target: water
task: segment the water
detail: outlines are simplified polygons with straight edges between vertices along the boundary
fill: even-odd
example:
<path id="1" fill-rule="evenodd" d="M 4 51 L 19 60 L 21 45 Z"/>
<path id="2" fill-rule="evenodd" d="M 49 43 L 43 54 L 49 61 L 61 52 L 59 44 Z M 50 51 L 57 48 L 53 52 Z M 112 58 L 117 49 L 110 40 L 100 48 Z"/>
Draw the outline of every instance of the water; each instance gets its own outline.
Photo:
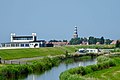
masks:
<path id="1" fill-rule="evenodd" d="M 27 78 L 21 80 L 59 80 L 59 77 L 60 73 L 71 68 L 77 67 L 80 66 L 85 66 L 89 65 L 96 64 L 96 59 L 91 59 L 93 60 L 81 61 L 75 62 L 68 64 L 62 63 L 57 67 L 53 67 L 51 70 L 47 71 L 46 71 L 42 74 L 36 75 L 38 74 L 32 74 L 27 76 Z"/>

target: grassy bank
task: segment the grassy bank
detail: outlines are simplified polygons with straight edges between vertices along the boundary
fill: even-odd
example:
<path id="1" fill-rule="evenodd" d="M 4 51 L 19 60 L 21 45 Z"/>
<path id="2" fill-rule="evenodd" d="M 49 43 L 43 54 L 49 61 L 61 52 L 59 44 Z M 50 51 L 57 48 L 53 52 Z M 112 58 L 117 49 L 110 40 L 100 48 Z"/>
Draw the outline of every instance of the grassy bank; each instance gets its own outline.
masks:
<path id="1" fill-rule="evenodd" d="M 56 47 L 52 47 L 50 48 L 36 48 L 22 49 L 13 49 L 9 50 L 11 49 L 7 50 L 0 50 L 0 55 L 2 59 L 11 59 L 24 58 L 28 58 L 40 56 L 49 56 L 49 55 L 53 56 L 62 54 L 66 53 L 64 52 L 66 51 L 61 48 Z"/>
<path id="2" fill-rule="evenodd" d="M 3 59 L 13 59 L 24 58 L 28 58 L 42 56 L 49 56 L 49 55 L 53 56 L 58 55 L 65 54 L 66 51 L 70 52 L 68 53 L 73 53 L 74 52 L 80 48 L 98 48 L 103 49 L 108 48 L 106 49 L 113 48 L 114 48 L 114 45 L 86 45 L 88 46 L 84 45 L 79 46 L 81 45 L 72 46 L 74 45 L 70 46 L 66 46 L 58 47 L 50 47 L 36 48 L 22 49 L 12 49 L 4 50 L 0 50 L 0 57 Z"/>
<path id="3" fill-rule="evenodd" d="M 113 59 L 116 61 L 117 65 L 113 67 L 106 69 L 98 71 L 88 74 L 83 77 L 85 77 L 89 79 L 95 80 L 99 79 L 97 80 L 119 80 L 120 78 L 120 57 L 114 57 Z"/>
<path id="4" fill-rule="evenodd" d="M 36 60 L 31 61 L 31 64 L 16 65 L 11 65 L 13 64 L 9 65 L 1 65 L 0 70 L 0 80 L 17 80 L 22 78 L 26 78 L 25 77 L 29 75 L 27 74 L 33 73 L 37 73 L 39 74 L 45 72 L 47 70 L 51 69 L 53 67 L 58 65 L 62 62 L 66 63 L 67 64 L 77 61 L 85 60 L 90 59 L 92 58 L 89 56 L 78 57 L 74 57 L 74 56 L 70 58 L 69 56 L 69 58 L 64 56 L 58 56 L 56 57 L 51 57 L 53 58 L 46 57 L 42 59 Z"/>
<path id="5" fill-rule="evenodd" d="M 81 65 L 81 67 L 73 68 L 61 73 L 60 78 L 60 80 L 97 80 L 92 78 L 95 76 L 93 76 L 91 75 L 94 75 L 94 73 L 95 73 L 102 70 L 111 69 L 109 68 L 117 66 L 115 65 L 119 63 L 115 63 L 115 61 L 118 62 L 116 60 L 109 58 L 105 57 L 101 57 L 99 58 L 98 58 L 97 62 L 98 60 L 98 64 L 92 65 L 86 67 L 82 67 Z M 89 77 L 91 76 L 88 74 L 92 74 L 90 75 L 93 77 Z M 103 80 L 105 79 L 101 79 L 99 80 Z M 89 75 L 90 76 L 86 76 L 87 75 Z M 100 76 L 98 75 L 97 75 L 98 77 Z"/>

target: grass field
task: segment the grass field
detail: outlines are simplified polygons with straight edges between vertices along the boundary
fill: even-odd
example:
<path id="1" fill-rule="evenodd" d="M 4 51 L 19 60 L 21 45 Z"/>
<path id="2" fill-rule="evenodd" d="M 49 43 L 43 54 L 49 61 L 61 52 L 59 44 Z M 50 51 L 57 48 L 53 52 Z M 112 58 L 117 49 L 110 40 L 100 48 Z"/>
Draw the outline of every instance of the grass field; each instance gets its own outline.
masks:
<path id="1" fill-rule="evenodd" d="M 50 56 L 63 54 L 66 52 L 61 48 L 56 47 L 54 48 L 37 48 L 23 49 L 13 49 L 9 50 L 11 49 L 7 50 L 0 50 L 0 55 L 2 59 L 10 59 L 23 58 L 35 57 L 40 56 L 45 56 L 52 55 Z"/>
<path id="2" fill-rule="evenodd" d="M 22 49 L 12 49 L 4 50 L 0 50 L 0 57 L 3 59 L 13 59 L 24 58 L 28 58 L 42 56 L 49 56 L 49 55 L 53 56 L 58 55 L 65 54 L 66 50 L 67 51 L 70 53 L 76 52 L 74 51 L 77 50 L 80 48 L 114 48 L 114 45 L 97 45 L 83 46 L 78 45 L 76 46 L 69 46 L 55 47 L 50 47 L 36 48 Z"/>
<path id="3" fill-rule="evenodd" d="M 40 48 L 36 48 L 22 49 L 12 49 L 4 50 L 0 50 L 0 57 L 3 59 L 11 59 L 24 58 L 28 58 L 40 56 L 53 56 L 58 55 L 65 54 L 66 49 L 69 53 L 71 53 L 75 51 L 75 47 L 71 46 L 67 46 L 65 47 L 50 47 Z"/>

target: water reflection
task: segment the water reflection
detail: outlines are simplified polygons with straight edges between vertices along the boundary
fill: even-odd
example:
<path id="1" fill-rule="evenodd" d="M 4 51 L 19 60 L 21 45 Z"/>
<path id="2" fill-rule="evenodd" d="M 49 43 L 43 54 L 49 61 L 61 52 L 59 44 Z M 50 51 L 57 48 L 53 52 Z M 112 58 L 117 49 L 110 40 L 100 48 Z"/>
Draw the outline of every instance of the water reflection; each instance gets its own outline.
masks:
<path id="1" fill-rule="evenodd" d="M 92 59 L 92 60 L 83 61 L 79 61 L 72 63 L 68 64 L 62 63 L 57 67 L 53 67 L 51 70 L 47 71 L 46 71 L 42 74 L 34 74 L 28 75 L 28 77 L 24 79 L 21 80 L 59 80 L 59 77 L 60 73 L 71 68 L 77 67 L 80 66 L 85 66 L 89 65 L 96 64 L 96 59 Z"/>

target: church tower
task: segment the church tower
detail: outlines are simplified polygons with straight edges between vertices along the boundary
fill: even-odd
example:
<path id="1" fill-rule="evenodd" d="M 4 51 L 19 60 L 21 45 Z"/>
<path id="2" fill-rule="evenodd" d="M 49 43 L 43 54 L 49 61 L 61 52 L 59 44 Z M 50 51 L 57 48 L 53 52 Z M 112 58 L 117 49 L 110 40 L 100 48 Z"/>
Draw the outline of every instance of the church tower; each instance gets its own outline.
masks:
<path id="1" fill-rule="evenodd" d="M 73 37 L 74 38 L 78 38 L 77 27 L 75 26 Z"/>

